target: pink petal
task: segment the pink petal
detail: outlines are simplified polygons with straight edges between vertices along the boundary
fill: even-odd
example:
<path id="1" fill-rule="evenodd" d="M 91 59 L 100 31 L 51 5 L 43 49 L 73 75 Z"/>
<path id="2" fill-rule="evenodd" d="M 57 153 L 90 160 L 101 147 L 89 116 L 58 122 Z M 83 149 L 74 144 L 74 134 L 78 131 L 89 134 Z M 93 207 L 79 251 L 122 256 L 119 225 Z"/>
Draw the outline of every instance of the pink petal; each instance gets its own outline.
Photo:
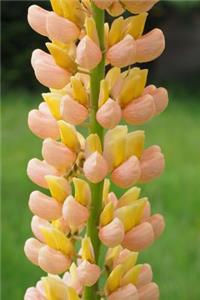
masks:
<path id="1" fill-rule="evenodd" d="M 121 221 L 117 218 L 115 218 L 112 222 L 107 225 L 103 227 L 99 230 L 99 238 L 102 242 L 104 244 L 109 247 L 114 247 L 118 245 L 123 241 L 124 235 L 124 227 Z"/>
<path id="2" fill-rule="evenodd" d="M 100 276 L 101 271 L 99 266 L 95 264 L 93 264 L 85 260 L 78 266 L 77 270 L 78 276 L 78 277 L 81 283 L 85 286 L 89 286 L 89 287 L 94 285 L 98 280 Z"/>
<path id="3" fill-rule="evenodd" d="M 66 256 L 59 251 L 53 249 L 47 246 L 45 246 L 39 250 L 38 263 L 39 265 L 45 272 L 53 274 L 59 274 L 65 272 L 69 267 L 71 263 L 71 259 Z"/>
<path id="4" fill-rule="evenodd" d="M 48 138 L 43 141 L 42 150 L 42 155 L 45 161 L 49 164 L 60 170 L 65 170 L 65 171 L 70 169 L 74 163 L 76 159 L 76 154 L 73 152 L 63 144 L 52 139 Z"/>
<path id="5" fill-rule="evenodd" d="M 56 64 L 51 56 L 43 51 L 38 49 L 34 50 L 36 51 L 33 51 L 31 62 L 37 79 L 40 83 L 47 87 L 57 89 L 62 89 L 66 85 L 69 83 L 71 74 L 65 69 L 62 68 L 56 65 Z M 38 56 L 38 51 L 40 51 L 39 55 Z M 43 52 L 43 55 L 41 55 L 41 52 Z"/>
<path id="6" fill-rule="evenodd" d="M 114 128 L 119 122 L 120 122 L 122 113 L 121 112 L 121 108 L 119 104 L 115 101 L 111 99 L 108 99 L 99 109 L 96 115 L 96 118 L 100 125 L 105 128 L 110 129 Z"/>
<path id="7" fill-rule="evenodd" d="M 25 242 L 24 249 L 25 254 L 27 257 L 33 264 L 38 265 L 38 257 L 40 249 L 45 245 L 43 244 L 36 239 L 34 238 L 30 238 Z"/>
<path id="8" fill-rule="evenodd" d="M 148 222 L 152 225 L 154 233 L 155 239 L 159 238 L 160 236 L 163 232 L 165 228 L 165 221 L 162 215 L 160 214 L 156 214 L 152 216 L 145 220 Z"/>
<path id="9" fill-rule="evenodd" d="M 86 107 L 82 105 L 78 102 L 74 100 L 69 96 L 67 95 L 62 98 L 61 105 L 61 111 L 62 119 L 65 121 L 70 123 L 74 125 L 78 125 L 84 122 L 88 117 L 88 110 Z"/>
<path id="10" fill-rule="evenodd" d="M 31 131 L 37 136 L 43 139 L 50 137 L 54 139 L 57 139 L 59 136 L 59 130 L 58 125 L 55 119 L 51 116 L 45 113 L 38 110 L 32 110 L 29 112 L 28 119 L 28 125 Z"/>
<path id="11" fill-rule="evenodd" d="M 38 191 L 35 191 L 30 194 L 29 203 L 29 207 L 32 212 L 41 218 L 45 219 L 46 220 L 55 220 L 61 217 L 62 215 L 62 204 L 57 201 L 51 197 L 48 196 Z"/>
<path id="12" fill-rule="evenodd" d="M 127 188 L 132 185 L 139 180 L 141 174 L 140 165 L 138 158 L 135 156 L 131 156 L 128 160 L 123 163 L 112 172 L 111 178 L 114 183 L 119 186 L 123 188 Z"/>
<path id="13" fill-rule="evenodd" d="M 136 46 L 134 38 L 130 35 L 126 35 L 126 37 L 122 40 L 116 44 L 114 45 L 107 51 L 106 56 L 107 59 L 110 64 L 116 67 L 124 67 L 132 64 L 136 62 Z"/>
<path id="14" fill-rule="evenodd" d="M 103 157 L 102 155 L 97 152 L 94 152 L 87 158 L 84 164 L 83 169 L 85 175 L 87 179 L 94 183 L 97 183 L 103 180 L 107 174 L 108 170 L 107 162 L 106 161 Z"/>
<path id="15" fill-rule="evenodd" d="M 43 235 L 41 231 L 41 227 L 51 227 L 50 223 L 46 220 L 39 217 L 35 215 L 36 216 L 33 216 L 31 223 L 31 228 L 34 235 L 37 239 L 44 243 L 45 241 Z"/>
<path id="16" fill-rule="evenodd" d="M 160 56 L 164 50 L 165 46 L 165 39 L 162 31 L 161 30 L 157 28 L 144 35 L 136 41 L 136 61 L 140 63 L 148 62 L 153 60 Z"/>
<path id="17" fill-rule="evenodd" d="M 49 13 L 48 11 L 36 5 L 31 5 L 28 9 L 28 15 L 27 15 L 29 26 L 30 24 L 31 28 L 37 32 L 42 35 L 47 36 L 46 23 L 47 17 Z"/>
<path id="18" fill-rule="evenodd" d="M 63 212 L 63 217 L 66 221 L 69 226 L 73 226 L 78 227 L 84 225 L 84 224 L 87 220 L 89 216 L 89 212 L 87 208 L 76 201 L 73 197 L 74 196 L 68 196 L 63 205 L 62 214 Z"/>
<path id="19" fill-rule="evenodd" d="M 108 300 L 139 300 L 139 298 L 138 293 L 136 288 L 133 284 L 129 284 L 127 285 L 122 287 L 118 289 L 108 296 Z"/>
<path id="20" fill-rule="evenodd" d="M 67 44 L 73 42 L 79 37 L 80 31 L 76 25 L 74 23 L 67 19 L 57 15 L 56 13 L 52 12 L 50 12 L 47 17 L 47 27 L 48 37 L 52 40 L 58 41 L 62 43 Z"/>
<path id="21" fill-rule="evenodd" d="M 158 300 L 160 295 L 159 290 L 159 288 L 157 284 L 153 283 L 150 283 L 142 287 L 138 290 L 139 294 L 139 299 L 142 300 Z"/>
<path id="22" fill-rule="evenodd" d="M 147 182 L 151 180 L 159 177 L 162 173 L 164 169 L 165 165 L 164 155 L 162 154 L 160 150 L 158 150 L 157 146 L 152 146 L 148 148 L 144 150 L 144 151 L 141 158 L 141 174 L 140 181 L 143 182 Z"/>
<path id="23" fill-rule="evenodd" d="M 36 158 L 34 158 L 30 160 L 27 167 L 27 174 L 28 176 L 33 182 L 41 187 L 46 188 L 48 188 L 48 185 L 45 178 L 46 175 L 51 175 L 58 176 L 59 174 L 59 173 L 54 167 L 49 165 L 44 161 L 42 161 Z"/>
<path id="24" fill-rule="evenodd" d="M 87 36 L 83 37 L 78 45 L 77 49 L 76 62 L 82 67 L 89 70 L 94 69 L 100 62 L 102 58 L 102 54 L 100 49 L 90 37 L 86 35 Z"/>
<path id="25" fill-rule="evenodd" d="M 153 243 L 154 239 L 154 234 L 152 226 L 149 223 L 145 222 L 135 227 L 125 234 L 125 237 L 122 243 L 123 247 L 124 247 L 132 251 L 141 251 L 145 249 L 151 245 Z"/>
<path id="26" fill-rule="evenodd" d="M 127 122 L 128 123 L 134 125 L 140 125 L 148 121 L 156 114 L 156 110 L 154 100 L 152 96 L 148 94 L 146 94 L 129 103 L 124 109 L 123 112 L 123 117 Z"/>

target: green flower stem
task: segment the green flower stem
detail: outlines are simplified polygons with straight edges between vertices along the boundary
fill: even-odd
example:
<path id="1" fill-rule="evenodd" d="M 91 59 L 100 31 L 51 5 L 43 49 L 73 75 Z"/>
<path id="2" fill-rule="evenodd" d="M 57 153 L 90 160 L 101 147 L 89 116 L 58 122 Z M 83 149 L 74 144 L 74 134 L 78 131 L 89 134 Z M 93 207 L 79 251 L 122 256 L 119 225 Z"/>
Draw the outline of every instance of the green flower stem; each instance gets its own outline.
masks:
<path id="1" fill-rule="evenodd" d="M 96 120 L 96 113 L 98 109 L 98 102 L 100 87 L 100 81 L 104 78 L 105 74 L 105 66 L 104 43 L 104 24 L 105 14 L 103 10 L 99 9 L 92 3 L 92 9 L 95 22 L 99 38 L 100 46 L 102 53 L 102 59 L 100 63 L 91 73 L 90 87 L 91 91 L 91 103 L 90 126 L 90 133 L 97 133 L 102 142 L 104 132 L 102 127 L 98 123 Z M 91 239 L 94 249 L 96 262 L 98 262 L 99 256 L 100 245 L 100 241 L 98 237 L 98 232 L 99 218 L 101 211 L 102 204 L 102 200 L 103 182 L 96 184 L 90 183 L 91 190 L 92 194 L 92 201 L 90 211 L 90 216 L 87 225 L 87 234 Z M 98 294 L 98 284 L 91 287 L 86 287 L 84 293 L 84 300 L 97 300 L 101 298 Z"/>

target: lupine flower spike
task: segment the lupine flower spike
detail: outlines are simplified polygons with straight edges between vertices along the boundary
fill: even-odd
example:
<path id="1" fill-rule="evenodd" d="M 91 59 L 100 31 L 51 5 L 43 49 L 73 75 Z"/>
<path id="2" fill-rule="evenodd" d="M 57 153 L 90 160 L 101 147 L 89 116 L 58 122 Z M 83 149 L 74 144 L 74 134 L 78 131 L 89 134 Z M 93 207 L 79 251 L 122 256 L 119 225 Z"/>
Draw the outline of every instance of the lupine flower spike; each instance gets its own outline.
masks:
<path id="1" fill-rule="evenodd" d="M 168 94 L 166 89 L 152 84 L 147 85 L 148 69 L 143 69 L 133 64 L 152 61 L 161 55 L 165 46 L 165 40 L 162 31 L 156 28 L 149 32 L 145 32 L 145 24 L 149 11 L 159 0 L 138 1 L 114 0 L 51 0 L 52 12 L 35 5 L 30 6 L 28 10 L 28 21 L 33 30 L 49 39 L 46 45 L 47 51 L 37 49 L 32 52 L 31 64 L 36 77 L 40 83 L 50 90 L 43 92 L 40 105 L 28 114 L 28 125 L 33 134 L 42 139 L 41 157 L 32 159 L 28 162 L 27 175 L 38 188 L 30 194 L 28 205 L 33 214 L 31 225 L 33 236 L 25 241 L 24 251 L 28 259 L 47 273 L 34 286 L 26 289 L 24 300 L 105 300 L 159 300 L 159 288 L 153 281 L 152 267 L 147 263 L 138 262 L 139 252 L 146 250 L 160 237 L 165 227 L 164 217 L 158 213 L 152 213 L 150 200 L 142 194 L 141 188 L 137 186 L 158 178 L 164 172 L 165 160 L 161 148 L 157 145 L 146 146 L 146 134 L 139 128 L 131 132 L 127 123 L 138 126 L 150 121 L 164 111 L 168 103 Z M 105 23 L 105 10 L 115 18 L 111 24 Z M 127 18 L 121 16 L 126 9 L 134 15 Z M 89 130 L 88 135 L 84 129 L 84 136 L 78 131 L 83 127 Z M 118 187 L 116 194 L 113 189 L 113 185 Z M 122 120 L 127 124 L 121 125 Z"/>

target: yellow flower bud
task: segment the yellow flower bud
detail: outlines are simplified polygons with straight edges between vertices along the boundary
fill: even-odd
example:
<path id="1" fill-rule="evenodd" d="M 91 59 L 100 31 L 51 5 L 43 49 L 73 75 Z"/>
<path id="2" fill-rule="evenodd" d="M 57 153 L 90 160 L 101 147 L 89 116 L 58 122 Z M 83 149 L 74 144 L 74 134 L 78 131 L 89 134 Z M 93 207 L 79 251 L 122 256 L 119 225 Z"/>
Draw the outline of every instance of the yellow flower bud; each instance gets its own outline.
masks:
<path id="1" fill-rule="evenodd" d="M 52 114 L 55 118 L 55 119 L 59 120 L 61 119 L 60 108 L 61 100 L 62 96 L 58 93 L 51 92 L 49 93 L 43 93 L 42 96 L 45 101 L 47 104 Z"/>
<path id="2" fill-rule="evenodd" d="M 124 23 L 125 25 L 124 18 L 122 17 L 118 17 L 120 18 L 115 19 L 112 24 L 109 32 L 108 39 L 109 47 L 110 47 L 117 43 L 121 40 L 123 39 L 124 35 Z"/>
<path id="3" fill-rule="evenodd" d="M 141 190 L 141 189 L 137 187 L 133 187 L 131 188 L 125 193 L 121 196 L 118 202 L 118 206 L 119 208 L 127 205 L 133 204 L 133 202 L 137 200 L 139 197 Z"/>
<path id="4" fill-rule="evenodd" d="M 133 155 L 138 156 L 136 157 L 140 158 L 143 152 L 144 146 L 144 142 L 145 136 L 144 131 L 140 130 L 136 131 L 134 131 L 130 133 L 128 133 L 126 140 L 126 159 L 127 159 Z"/>
<path id="5" fill-rule="evenodd" d="M 76 201 L 77 201 L 81 204 L 85 206 L 89 205 L 89 204 L 91 201 L 91 193 L 89 185 L 85 180 L 78 178 L 74 177 L 73 180 L 74 187 L 75 191 L 75 197 Z"/>
<path id="6" fill-rule="evenodd" d="M 58 122 L 60 133 L 62 143 L 64 143 L 67 147 L 76 152 L 78 152 L 80 149 L 80 143 L 75 129 L 72 125 L 67 123 L 64 121 L 60 120 Z"/>
<path id="7" fill-rule="evenodd" d="M 80 300 L 80 299 L 76 291 L 76 290 L 71 287 L 68 286 L 66 289 L 67 289 L 67 299 L 70 300 Z"/>
<path id="8" fill-rule="evenodd" d="M 101 107 L 109 98 L 109 87 L 108 82 L 104 79 L 105 80 L 101 80 L 100 87 L 100 91 L 98 103 L 99 107 Z"/>
<path id="9" fill-rule="evenodd" d="M 79 103 L 85 106 L 87 106 L 88 102 L 88 96 L 83 84 L 79 78 L 75 77 L 71 77 L 70 82 L 71 80 L 72 92 L 73 98 L 77 100 Z"/>
<path id="10" fill-rule="evenodd" d="M 96 134 L 90 134 L 86 139 L 85 149 L 85 153 L 86 157 L 87 157 L 93 153 L 97 151 L 98 153 L 102 154 L 102 148 L 100 139 L 98 135 Z"/>
<path id="11" fill-rule="evenodd" d="M 125 20 L 126 24 L 126 33 L 131 35 L 136 39 L 140 38 L 144 30 L 145 23 L 148 15 L 148 13 L 144 12 L 140 14 L 135 16 L 130 17 Z"/>
<path id="12" fill-rule="evenodd" d="M 46 297 L 50 300 L 61 299 L 66 299 L 67 295 L 66 290 L 66 286 L 65 284 L 60 278 L 52 276 L 47 276 L 49 277 L 43 277 L 42 279 L 42 283 L 44 287 Z"/>
<path id="13" fill-rule="evenodd" d="M 67 48 L 66 49 L 59 46 L 54 43 L 49 43 L 49 41 L 46 45 L 49 51 L 53 57 L 57 65 L 58 65 L 63 68 L 67 69 L 70 73 L 75 73 L 77 69 L 77 65 L 76 64 L 69 54 L 69 52 Z"/>
<path id="14" fill-rule="evenodd" d="M 69 194 L 70 194 L 71 190 L 70 186 L 68 182 L 65 178 L 56 176 L 47 175 L 46 177 L 45 175 L 46 182 L 47 180 L 48 187 L 53 198 L 57 200 L 59 202 L 64 202 L 64 201 Z"/>
<path id="15" fill-rule="evenodd" d="M 110 274 L 107 280 L 106 285 L 106 290 L 108 293 L 112 293 L 114 291 L 121 285 L 121 281 L 123 273 L 123 266 L 121 265 L 117 265 Z"/>
<path id="16" fill-rule="evenodd" d="M 86 17 L 85 24 L 86 32 L 89 37 L 98 45 L 99 45 L 99 41 L 97 31 L 95 22 L 93 18 L 91 17 Z"/>
<path id="17" fill-rule="evenodd" d="M 134 202 L 134 204 L 126 206 L 119 208 L 115 211 L 115 216 L 119 218 L 122 222 L 124 226 L 125 232 L 129 231 L 131 229 L 137 224 L 141 217 L 143 211 L 147 200 L 146 198 L 143 198 L 143 200 L 141 199 Z"/>
<path id="18" fill-rule="evenodd" d="M 85 260 L 89 261 L 91 263 L 95 263 L 94 249 L 93 248 L 90 237 L 86 237 L 82 239 L 81 252 L 82 259 Z"/>
<path id="19" fill-rule="evenodd" d="M 137 265 L 131 268 L 123 277 L 121 283 L 122 285 L 126 285 L 130 283 L 135 284 L 137 282 L 142 266 L 140 263 L 139 265 Z"/>
<path id="20" fill-rule="evenodd" d="M 107 201 L 110 188 L 110 180 L 106 178 L 104 181 L 103 190 L 103 199 L 102 200 L 104 204 L 106 204 L 106 200 Z"/>
<path id="21" fill-rule="evenodd" d="M 108 224 L 113 220 L 114 214 L 114 207 L 112 202 L 109 202 L 104 208 L 100 216 L 100 225 L 103 226 L 107 225 Z"/>
<path id="22" fill-rule="evenodd" d="M 59 229 L 53 228 L 41 227 L 41 231 L 44 237 L 45 243 L 50 247 L 56 250 L 60 251 L 65 254 L 65 255 L 70 256 L 74 254 L 74 248 L 72 243 L 71 240 L 66 237 L 65 234 L 58 230 Z"/>

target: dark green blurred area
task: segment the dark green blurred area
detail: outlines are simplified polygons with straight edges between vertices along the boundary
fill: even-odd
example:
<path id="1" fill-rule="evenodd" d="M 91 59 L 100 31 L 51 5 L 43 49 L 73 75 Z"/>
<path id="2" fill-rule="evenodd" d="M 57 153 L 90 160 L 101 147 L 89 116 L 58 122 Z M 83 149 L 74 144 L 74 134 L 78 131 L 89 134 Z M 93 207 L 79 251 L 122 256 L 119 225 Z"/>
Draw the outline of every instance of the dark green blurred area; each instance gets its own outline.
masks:
<path id="1" fill-rule="evenodd" d="M 200 188 L 199 183 L 200 171 L 200 86 L 200 1 L 161 1 L 150 13 L 145 32 L 155 27 L 159 27 L 164 31 L 166 38 L 166 51 L 159 59 L 147 65 L 149 69 L 149 82 L 168 87 L 170 98 L 169 108 L 165 112 L 141 128 L 146 130 L 146 146 L 153 144 L 159 144 L 162 148 L 166 158 L 166 171 L 161 178 L 143 186 L 143 196 L 148 196 L 151 202 L 153 213 L 160 212 L 165 216 L 167 225 L 165 233 L 162 238 L 140 256 L 139 263 L 147 262 L 151 264 L 154 272 L 154 280 L 159 284 L 161 291 L 161 300 L 200 300 L 199 280 L 200 276 L 200 219 L 199 215 L 200 207 Z M 2 192 L 2 299 L 9 300 L 21 300 L 27 287 L 35 284 L 43 274 L 39 268 L 31 264 L 26 258 L 23 252 L 24 241 L 32 235 L 30 225 L 32 215 L 28 208 L 28 200 L 30 192 L 38 188 L 26 177 L 26 167 L 28 160 L 34 157 L 41 158 L 41 141 L 29 131 L 26 124 L 28 112 L 37 106 L 42 100 L 39 92 L 48 90 L 37 82 L 30 64 L 31 52 L 36 48 L 45 49 L 46 38 L 40 36 L 29 27 L 26 20 L 27 8 L 34 3 L 48 9 L 50 6 L 48 1 L 3 1 L 1 5 L 2 11 L 2 124 L 3 131 L 2 164 L 3 169 Z"/>

